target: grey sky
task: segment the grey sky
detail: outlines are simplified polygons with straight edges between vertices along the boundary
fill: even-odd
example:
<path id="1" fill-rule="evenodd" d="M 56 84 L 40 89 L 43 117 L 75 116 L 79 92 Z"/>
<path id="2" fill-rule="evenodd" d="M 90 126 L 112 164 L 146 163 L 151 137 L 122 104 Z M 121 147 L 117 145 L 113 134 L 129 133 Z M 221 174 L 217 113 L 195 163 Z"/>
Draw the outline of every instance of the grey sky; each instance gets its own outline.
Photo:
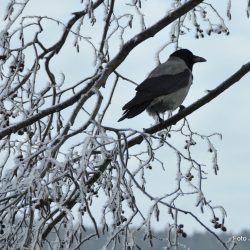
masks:
<path id="1" fill-rule="evenodd" d="M 250 215 L 249 210 L 250 196 L 249 192 L 250 186 L 250 141 L 250 117 L 248 109 L 250 102 L 250 94 L 249 89 L 250 75 L 248 74 L 238 83 L 207 105 L 188 117 L 193 130 L 206 134 L 217 132 L 222 133 L 224 140 L 214 139 L 214 145 L 218 149 L 220 170 L 216 177 L 213 173 L 211 164 L 207 164 L 208 179 L 204 183 L 204 188 L 207 198 L 212 200 L 214 206 L 218 204 L 225 206 L 228 216 L 226 223 L 228 229 L 236 232 L 249 227 Z M 183 103 L 187 106 L 204 95 L 206 90 L 214 88 L 238 69 L 245 63 L 249 61 L 250 55 L 249 45 L 250 41 L 250 21 L 245 15 L 246 0 L 233 1 L 232 12 L 232 21 L 226 23 L 230 29 L 230 36 L 219 35 L 207 36 L 203 39 L 195 39 L 192 31 L 180 39 L 180 46 L 190 49 L 194 53 L 207 59 L 206 63 L 194 66 L 194 83 L 188 96 Z M 136 82 L 140 83 L 156 65 L 155 55 L 157 50 L 163 45 L 168 38 L 169 30 L 165 29 L 155 37 L 147 40 L 132 52 L 117 70 Z M 58 73 L 66 71 L 68 72 L 66 81 L 71 82 L 78 80 L 91 71 L 93 63 L 93 56 L 89 45 L 85 45 L 79 54 L 67 49 L 73 45 L 73 38 L 70 41 L 57 59 L 56 69 Z M 148 127 L 153 123 L 153 119 L 145 113 L 131 120 L 126 120 L 121 123 L 116 123 L 121 114 L 121 108 L 134 94 L 135 86 L 124 81 L 119 81 L 119 87 L 105 121 L 106 125 L 141 130 Z M 26 13 L 33 15 L 47 15 L 65 21 L 69 19 L 69 8 L 76 12 L 78 4 L 66 1 L 46 1 L 32 1 Z M 175 159 L 173 155 L 168 160 L 165 152 L 159 152 L 159 158 L 163 161 L 169 160 L 166 173 L 156 168 L 146 173 L 151 192 L 157 196 L 164 194 L 167 190 L 168 181 L 174 183 L 175 173 Z M 157 6 L 152 4 L 153 1 L 148 1 L 148 5 L 145 9 L 145 14 L 148 15 L 147 25 L 151 24 L 166 13 L 165 1 L 159 1 Z M 182 216 L 183 222 L 187 230 L 199 230 L 202 228 L 187 216 Z M 48 27 L 51 36 L 44 39 L 52 39 L 57 36 L 57 28 L 60 32 L 63 28 L 50 22 Z M 185 198 L 179 204 L 189 209 L 193 209 L 194 200 Z M 174 48 L 170 45 L 161 55 L 161 61 L 165 61 Z M 224 14 L 226 10 L 226 0 L 214 5 Z M 2 19 L 4 7 L 8 0 L 1 0 L 0 13 Z M 155 227 L 159 228 L 166 226 L 166 220 L 162 219 Z M 143 209 L 149 202 L 139 195 Z M 210 163 L 209 155 L 207 153 L 203 162 Z M 89 26 L 89 36 L 98 37 L 98 33 L 92 34 Z M 96 207 L 102 204 L 102 200 L 95 200 Z M 197 149 L 196 154 L 203 154 L 204 149 Z M 184 147 L 184 142 L 180 141 L 178 147 Z M 195 212 L 202 217 L 197 208 Z M 0 26 L 2 26 L 2 20 L 0 20 Z M 110 79 L 107 84 L 111 85 Z M 208 218 L 204 217 L 204 221 Z"/>
<path id="2" fill-rule="evenodd" d="M 250 216 L 248 206 L 250 199 L 249 191 L 250 187 L 249 179 L 250 175 L 249 169 L 250 165 L 250 145 L 249 141 L 250 135 L 249 129 L 250 125 L 250 116 L 247 111 L 250 104 L 250 96 L 249 87 L 250 77 L 248 74 L 238 83 L 207 105 L 188 117 L 193 129 L 201 133 L 208 134 L 215 132 L 223 133 L 223 140 L 215 140 L 215 145 L 218 150 L 220 169 L 219 173 L 216 177 L 211 170 L 209 172 L 208 179 L 204 183 L 204 189 L 208 199 L 210 198 L 214 205 L 219 204 L 225 206 L 228 216 L 226 222 L 226 226 L 232 231 L 237 232 L 245 228 L 249 228 Z M 225 21 L 230 29 L 230 36 L 220 35 L 207 36 L 203 39 L 195 39 L 192 33 L 182 37 L 180 41 L 180 46 L 191 49 L 195 54 L 205 57 L 208 62 L 194 66 L 194 83 L 189 93 L 188 97 L 184 100 L 184 105 L 188 105 L 199 98 L 204 95 L 206 90 L 214 88 L 237 70 L 245 63 L 249 61 L 250 55 L 249 45 L 250 39 L 250 23 L 245 14 L 245 1 L 237 1 L 232 8 L 232 21 Z M 164 39 L 168 34 L 168 30 L 163 30 L 160 34 L 153 38 L 146 41 L 127 58 L 126 62 L 121 65 L 120 70 L 128 77 L 140 83 L 155 66 L 154 56 L 160 45 L 164 44 Z M 114 101 L 115 105 L 110 110 L 110 120 L 107 121 L 109 125 L 114 125 L 114 121 L 121 115 L 121 107 L 134 95 L 135 91 L 132 85 L 128 87 L 128 83 L 125 82 L 120 85 L 120 89 L 121 96 L 116 96 Z M 153 120 L 145 113 L 130 120 L 126 120 L 117 126 L 122 127 L 132 127 L 139 130 L 150 126 Z M 166 174 L 158 173 L 154 171 L 149 174 L 148 179 L 150 183 L 150 190 L 155 191 L 159 191 L 159 183 L 166 183 L 166 175 L 175 174 L 174 166 L 170 166 Z M 186 215 L 183 219 L 188 228 L 195 230 L 200 230 L 200 226 L 193 222 Z M 220 1 L 224 3 L 218 6 L 221 11 L 225 13 L 225 6 L 225 1 Z M 182 205 L 191 204 L 190 200 L 185 199 Z M 169 55 L 171 52 L 171 46 L 167 50 Z M 163 158 L 167 154 L 162 154 L 161 160 Z"/>

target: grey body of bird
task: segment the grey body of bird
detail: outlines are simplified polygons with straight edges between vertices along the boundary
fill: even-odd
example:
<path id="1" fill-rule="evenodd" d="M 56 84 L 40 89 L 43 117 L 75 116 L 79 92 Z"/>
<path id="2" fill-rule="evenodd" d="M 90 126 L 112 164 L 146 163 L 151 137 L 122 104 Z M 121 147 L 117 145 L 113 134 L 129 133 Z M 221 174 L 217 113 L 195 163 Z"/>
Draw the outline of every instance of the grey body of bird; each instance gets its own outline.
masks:
<path id="1" fill-rule="evenodd" d="M 122 117 L 117 121 L 121 121 L 127 118 L 133 118 L 145 110 L 147 110 L 150 115 L 157 116 L 160 121 L 159 113 L 163 113 L 166 111 L 172 111 L 179 107 L 182 103 L 187 95 L 193 80 L 192 70 L 195 63 L 199 62 L 203 62 L 207 61 L 203 57 L 196 56 L 190 51 L 186 49 L 182 49 L 172 53 L 166 62 L 157 66 L 141 84 L 136 87 L 136 96 L 126 104 L 123 107 L 124 112 Z"/>

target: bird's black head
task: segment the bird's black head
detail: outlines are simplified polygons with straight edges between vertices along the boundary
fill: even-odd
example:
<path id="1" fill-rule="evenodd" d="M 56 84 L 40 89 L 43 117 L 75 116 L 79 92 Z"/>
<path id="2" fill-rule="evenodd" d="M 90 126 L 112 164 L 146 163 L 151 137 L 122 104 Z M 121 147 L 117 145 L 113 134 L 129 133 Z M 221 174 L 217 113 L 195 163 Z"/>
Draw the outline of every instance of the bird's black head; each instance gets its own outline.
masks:
<path id="1" fill-rule="evenodd" d="M 185 62 L 189 68 L 191 71 L 192 69 L 194 64 L 198 62 L 204 62 L 207 60 L 203 58 L 198 56 L 193 55 L 193 53 L 187 49 L 181 49 L 179 50 L 178 50 L 171 54 L 170 57 L 178 57 L 185 61 Z"/>

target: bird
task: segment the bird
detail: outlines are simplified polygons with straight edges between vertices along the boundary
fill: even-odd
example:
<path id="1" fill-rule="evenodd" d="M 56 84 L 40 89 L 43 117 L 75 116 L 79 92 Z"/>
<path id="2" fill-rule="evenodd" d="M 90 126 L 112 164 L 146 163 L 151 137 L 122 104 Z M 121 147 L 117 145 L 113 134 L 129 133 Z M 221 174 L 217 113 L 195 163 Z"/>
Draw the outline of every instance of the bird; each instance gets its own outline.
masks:
<path id="1" fill-rule="evenodd" d="M 145 110 L 154 117 L 158 118 L 160 122 L 164 120 L 160 119 L 160 114 L 168 111 L 172 111 L 183 105 L 181 105 L 188 93 L 193 80 L 192 68 L 195 63 L 207 61 L 202 57 L 194 55 L 189 49 L 179 49 L 171 54 L 166 62 L 159 65 L 154 69 L 151 72 L 147 78 L 134 89 L 137 91 L 135 97 L 123 106 L 122 110 L 124 110 L 122 117 L 117 121 L 119 122 L 127 118 L 130 119 L 140 114 Z"/>

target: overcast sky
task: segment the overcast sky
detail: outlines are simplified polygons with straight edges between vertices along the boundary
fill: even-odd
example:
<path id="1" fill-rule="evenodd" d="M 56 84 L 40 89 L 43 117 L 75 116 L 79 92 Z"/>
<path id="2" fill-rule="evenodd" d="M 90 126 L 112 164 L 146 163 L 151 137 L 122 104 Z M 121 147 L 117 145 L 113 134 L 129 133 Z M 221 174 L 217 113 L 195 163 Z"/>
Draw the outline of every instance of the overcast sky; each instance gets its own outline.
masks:
<path id="1" fill-rule="evenodd" d="M 213 205 L 223 205 L 226 209 L 228 216 L 226 223 L 227 228 L 231 231 L 237 232 L 243 229 L 250 229 L 249 223 L 250 219 L 249 207 L 250 201 L 250 116 L 249 112 L 250 100 L 249 86 L 250 82 L 250 73 L 243 79 L 217 98 L 188 117 L 193 129 L 204 134 L 210 134 L 217 131 L 223 135 L 223 140 L 215 139 L 214 144 L 218 150 L 219 164 L 220 169 L 217 176 L 213 175 L 211 160 L 208 154 L 203 155 L 202 150 L 198 148 L 196 153 L 201 154 L 207 164 L 208 179 L 204 183 L 204 188 L 207 198 L 212 200 Z M 191 50 L 195 54 L 206 58 L 207 62 L 194 66 L 194 83 L 184 103 L 185 107 L 204 95 L 206 90 L 214 88 L 250 60 L 250 20 L 246 16 L 246 0 L 233 1 L 231 22 L 225 19 L 230 31 L 230 36 L 221 35 L 207 36 L 203 39 L 195 39 L 192 31 L 180 39 L 180 46 Z M 140 83 L 156 65 L 155 55 L 157 51 L 168 39 L 169 30 L 165 29 L 156 36 L 146 41 L 133 51 L 117 70 L 136 82 Z M 105 121 L 106 125 L 123 128 L 131 128 L 141 130 L 152 125 L 153 121 L 145 112 L 132 120 L 126 120 L 121 123 L 116 123 L 121 114 L 121 109 L 124 104 L 133 97 L 135 86 L 124 81 L 121 81 Z M 67 80 L 72 82 L 81 79 L 83 70 L 87 73 L 93 69 L 92 55 L 90 50 L 84 49 L 80 55 L 67 50 L 72 44 L 72 39 L 62 51 L 56 66 L 57 73 L 68 71 Z M 79 1 L 73 1 L 69 4 L 66 0 L 57 0 L 31 1 L 25 13 L 32 15 L 41 15 L 52 16 L 66 22 L 70 17 L 69 13 L 77 10 Z M 166 159 L 166 152 L 159 152 L 159 157 L 163 162 L 169 160 L 165 174 L 160 171 L 152 171 L 147 173 L 151 193 L 159 196 L 166 192 L 164 186 L 169 175 L 175 176 L 175 158 Z M 148 1 L 144 10 L 147 25 L 154 23 L 160 16 L 164 16 L 167 10 L 165 1 Z M 49 37 L 45 37 L 46 40 L 57 38 L 62 29 L 50 22 L 48 25 Z M 183 216 L 183 221 L 187 230 L 194 230 L 199 231 L 201 227 L 187 216 Z M 216 1 L 215 7 L 225 16 L 227 1 Z M 192 210 L 195 200 L 183 199 L 179 204 Z M 174 48 L 170 46 L 161 55 L 161 62 L 165 61 Z M 0 27 L 2 26 L 3 7 L 9 1 L 1 0 L 0 7 L 1 20 Z M 163 219 L 156 227 L 161 229 L 167 224 Z M 93 34 L 89 26 L 89 34 L 93 37 L 98 37 L 98 33 Z M 144 197 L 140 197 L 145 207 L 148 203 Z M 193 210 L 200 216 L 199 210 Z M 182 147 L 182 140 L 178 146 Z M 100 200 L 96 205 L 102 204 Z"/>
<path id="2" fill-rule="evenodd" d="M 208 178 L 204 183 L 204 189 L 208 199 L 212 200 L 213 205 L 223 205 L 226 209 L 228 217 L 226 221 L 226 225 L 230 231 L 238 232 L 242 229 L 250 228 L 249 222 L 250 216 L 248 204 L 250 204 L 250 170 L 250 144 L 249 140 L 250 136 L 250 116 L 248 110 L 250 103 L 250 93 L 249 89 L 250 77 L 250 73 L 239 82 L 210 103 L 200 109 L 188 117 L 194 130 L 204 134 L 209 134 L 214 132 L 218 132 L 222 134 L 223 140 L 214 140 L 218 150 L 220 171 L 217 176 L 214 175 L 210 164 L 210 171 L 208 163 Z M 248 62 L 250 58 L 250 20 L 246 18 L 245 11 L 246 1 L 236 1 L 232 7 L 232 22 L 225 19 L 230 31 L 230 36 L 221 35 L 221 36 L 216 35 L 202 39 L 195 39 L 192 32 L 186 36 L 183 36 L 180 41 L 180 46 L 191 50 L 197 55 L 201 56 L 207 59 L 206 63 L 198 64 L 193 67 L 194 81 L 188 96 L 183 104 L 187 106 L 205 94 L 206 90 L 214 88 L 240 68 L 244 64 Z M 159 47 L 164 44 L 164 39 L 168 36 L 168 31 L 163 31 L 155 37 L 146 41 L 134 52 L 130 54 L 125 63 L 121 65 L 120 70 L 128 77 L 140 83 L 156 65 L 155 54 Z M 113 107 L 110 111 L 110 116 L 109 125 L 114 125 L 114 121 L 121 115 L 121 108 L 135 94 L 134 86 L 130 85 L 128 90 L 128 85 L 125 81 L 119 92 L 123 95 L 116 95 Z M 159 187 L 166 185 L 166 175 L 175 174 L 175 168 L 170 167 L 165 175 L 160 171 L 152 171 L 149 176 L 150 186 L 151 191 L 159 196 Z M 148 127 L 153 123 L 151 118 L 145 113 L 130 120 L 125 120 L 117 126 L 122 127 L 132 127 L 139 130 Z M 183 219 L 185 225 L 193 230 L 200 230 L 200 226 L 193 222 L 186 215 Z M 154 11 L 150 12 L 157 20 L 158 14 L 162 12 L 162 6 L 156 6 Z M 226 1 L 220 1 L 222 5 L 214 4 L 224 14 L 226 11 Z M 192 207 L 192 201 L 184 199 L 182 204 L 184 208 L 188 204 Z M 166 53 L 166 57 L 161 59 L 163 62 L 172 51 L 171 45 Z M 167 155 L 163 152 L 160 158 L 163 159 Z M 207 155 L 206 162 L 212 162 Z"/>

